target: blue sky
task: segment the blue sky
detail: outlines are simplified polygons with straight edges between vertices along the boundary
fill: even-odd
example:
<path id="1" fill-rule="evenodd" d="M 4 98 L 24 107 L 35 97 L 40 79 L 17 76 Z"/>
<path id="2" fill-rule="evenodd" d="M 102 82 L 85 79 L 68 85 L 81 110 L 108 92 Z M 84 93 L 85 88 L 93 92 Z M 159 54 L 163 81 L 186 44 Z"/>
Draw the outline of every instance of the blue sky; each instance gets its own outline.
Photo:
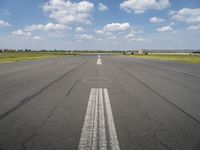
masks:
<path id="1" fill-rule="evenodd" d="M 188 49 L 186 48 L 196 49 L 200 48 L 200 0 L 115 0 L 92 0 L 88 1 L 72 0 L 34 0 L 30 1 L 24 0 L 0 0 L 0 48 L 13 48 L 19 49 L 23 48 L 40 49 L 116 49 L 136 49 L 140 48 L 155 49 Z"/>

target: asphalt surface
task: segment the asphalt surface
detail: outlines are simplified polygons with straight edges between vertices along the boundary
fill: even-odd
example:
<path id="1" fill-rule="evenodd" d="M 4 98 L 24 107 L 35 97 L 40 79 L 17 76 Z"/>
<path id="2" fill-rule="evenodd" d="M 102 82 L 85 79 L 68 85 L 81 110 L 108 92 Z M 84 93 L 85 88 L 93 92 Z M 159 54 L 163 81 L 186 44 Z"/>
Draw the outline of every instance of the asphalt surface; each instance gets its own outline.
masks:
<path id="1" fill-rule="evenodd" d="M 44 150 L 42 149 L 55 150 L 98 149 L 145 150 L 200 150 L 200 65 L 193 65 L 132 58 L 120 56 L 103 56 L 93 55 L 91 56 L 79 56 L 63 58 L 55 58 L 32 61 L 20 62 L 4 64 L 0 64 L 0 150 Z M 92 144 L 93 148 L 87 147 L 88 141 Z M 96 121 L 97 125 L 89 125 Z"/>

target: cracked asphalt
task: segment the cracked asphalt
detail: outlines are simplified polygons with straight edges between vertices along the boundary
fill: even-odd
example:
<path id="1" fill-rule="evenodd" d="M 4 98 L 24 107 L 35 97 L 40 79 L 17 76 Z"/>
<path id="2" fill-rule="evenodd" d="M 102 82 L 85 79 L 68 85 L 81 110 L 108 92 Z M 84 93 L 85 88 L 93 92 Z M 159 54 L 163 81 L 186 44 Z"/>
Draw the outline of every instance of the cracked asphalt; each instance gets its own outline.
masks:
<path id="1" fill-rule="evenodd" d="M 102 65 L 96 65 L 97 61 L 98 55 L 88 55 L 63 58 L 53 58 L 34 61 L 28 61 L 4 64 L 0 64 L 0 150 L 73 150 L 78 148 L 82 128 L 87 107 L 88 100 L 91 88 L 107 88 L 109 95 L 117 134 L 121 150 L 200 150 L 200 65 L 194 65 L 133 58 L 119 56 L 101 55 Z"/>

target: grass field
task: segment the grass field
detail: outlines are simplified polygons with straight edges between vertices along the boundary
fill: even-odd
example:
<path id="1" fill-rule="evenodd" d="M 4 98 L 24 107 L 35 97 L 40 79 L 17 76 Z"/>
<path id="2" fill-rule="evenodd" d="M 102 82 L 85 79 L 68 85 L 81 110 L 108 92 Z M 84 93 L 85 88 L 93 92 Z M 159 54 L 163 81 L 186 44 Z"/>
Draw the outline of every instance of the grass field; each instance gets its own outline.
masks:
<path id="1" fill-rule="evenodd" d="M 186 54 L 188 55 L 178 54 L 153 54 L 143 55 L 139 55 L 135 54 L 137 55 L 127 55 L 130 57 L 140 58 L 151 59 L 156 59 L 166 61 L 170 61 L 183 63 L 194 64 L 200 64 L 200 55 L 192 55 Z"/>
<path id="2" fill-rule="evenodd" d="M 33 60 L 47 58 L 54 57 L 67 56 L 72 55 L 74 54 L 62 52 L 36 52 L 38 53 L 32 52 L 1 52 L 0 55 L 0 63 L 13 62 L 20 61 Z"/>

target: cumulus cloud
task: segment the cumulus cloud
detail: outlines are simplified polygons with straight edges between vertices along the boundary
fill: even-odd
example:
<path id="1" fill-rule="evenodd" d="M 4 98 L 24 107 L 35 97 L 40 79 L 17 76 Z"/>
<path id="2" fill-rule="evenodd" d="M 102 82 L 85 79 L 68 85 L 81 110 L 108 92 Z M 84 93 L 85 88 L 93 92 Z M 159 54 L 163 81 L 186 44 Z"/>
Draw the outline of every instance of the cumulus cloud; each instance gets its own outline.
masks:
<path id="1" fill-rule="evenodd" d="M 133 41 L 138 42 L 142 42 L 146 41 L 145 39 L 138 35 L 141 33 L 137 31 L 129 24 L 131 23 L 112 23 L 105 25 L 102 29 L 98 30 L 95 30 L 95 33 L 99 35 L 96 35 L 102 39 L 112 41 L 113 39 L 116 43 L 116 41 L 122 41 L 126 42 L 128 41 L 132 42 Z"/>
<path id="2" fill-rule="evenodd" d="M 133 12 L 137 14 L 142 13 L 143 13 L 148 10 L 162 10 L 170 6 L 171 5 L 169 0 L 126 0 L 120 4 L 120 8 L 123 9 L 128 12 Z"/>
<path id="3" fill-rule="evenodd" d="M 99 29 L 100 30 L 95 30 L 95 33 L 100 34 L 105 34 L 105 32 L 103 30 Z"/>
<path id="4" fill-rule="evenodd" d="M 105 38 L 108 40 L 116 40 L 117 38 L 117 37 L 113 35 L 114 36 L 109 36 Z"/>
<path id="5" fill-rule="evenodd" d="M 1 28 L 11 26 L 9 23 L 3 20 L 0 20 L 0 28 L 3 27 Z"/>
<path id="6" fill-rule="evenodd" d="M 34 24 L 30 26 L 26 26 L 24 30 L 27 31 L 38 31 L 36 30 L 45 31 L 54 31 L 67 29 L 67 26 L 66 26 L 62 24 L 58 24 L 48 23 L 44 25 L 42 24 Z"/>
<path id="7" fill-rule="evenodd" d="M 107 6 L 101 3 L 99 3 L 97 7 L 98 10 L 103 11 L 105 11 L 109 8 Z"/>
<path id="8" fill-rule="evenodd" d="M 123 37 L 129 41 L 140 42 L 145 42 L 148 40 L 143 39 L 145 38 L 139 37 L 137 36 L 139 35 L 137 35 L 132 31 L 128 33 Z"/>
<path id="9" fill-rule="evenodd" d="M 80 40 L 93 40 L 94 39 L 93 35 L 89 34 L 79 34 L 75 36 Z"/>
<path id="10" fill-rule="evenodd" d="M 152 19 L 151 17 L 149 21 L 152 23 L 161 23 L 165 22 L 165 20 L 161 18 L 156 17 L 152 17 Z"/>
<path id="11" fill-rule="evenodd" d="M 147 42 L 149 41 L 141 37 L 137 38 L 134 40 L 137 42 Z"/>
<path id="12" fill-rule="evenodd" d="M 103 27 L 103 31 L 113 32 L 118 31 L 125 31 L 129 29 L 131 28 L 129 27 L 131 27 L 129 23 L 110 23 L 112 24 L 107 24 L 107 25 Z"/>
<path id="13" fill-rule="evenodd" d="M 164 26 L 160 28 L 157 28 L 157 31 L 162 32 L 172 32 L 173 30 L 174 29 L 170 26 Z"/>
<path id="14" fill-rule="evenodd" d="M 189 30 L 200 30 L 200 25 L 191 25 L 193 26 L 189 26 L 188 29 Z"/>
<path id="15" fill-rule="evenodd" d="M 200 30 L 200 8 L 193 9 L 189 8 L 182 8 L 182 9 L 175 11 L 171 11 L 170 14 L 172 16 L 172 20 L 173 19 L 177 21 L 182 21 L 188 24 L 189 25 L 187 29 L 191 31 L 192 30 Z"/>
<path id="16" fill-rule="evenodd" d="M 63 0 L 50 0 L 49 2 L 45 3 L 45 5 L 43 7 L 44 12 L 45 12 L 50 16 L 48 17 L 55 20 L 59 23 L 63 24 L 78 23 L 91 23 L 91 13 L 94 7 L 93 3 L 86 1 L 76 2 L 72 2 L 68 0 L 67 1 Z"/>
<path id="17" fill-rule="evenodd" d="M 194 9 L 187 8 L 183 8 L 177 11 L 172 11 L 171 10 L 170 15 L 172 15 L 172 19 L 179 21 L 183 21 L 189 24 L 193 24 L 200 23 L 200 8 Z"/>
<path id="18" fill-rule="evenodd" d="M 35 36 L 31 39 L 36 40 L 42 40 L 43 38 L 39 36 Z"/>
<path id="19" fill-rule="evenodd" d="M 129 33 L 123 37 L 127 38 L 125 39 L 130 39 L 135 38 L 135 34 L 131 33 Z"/>
<path id="20" fill-rule="evenodd" d="M 11 32 L 12 35 L 17 36 L 24 36 L 28 37 L 32 35 L 31 32 L 26 32 L 20 29 L 19 30 Z"/>
<path id="21" fill-rule="evenodd" d="M 105 35 L 110 35 L 114 32 L 124 32 L 132 29 L 131 28 L 131 27 L 129 23 L 113 23 L 105 25 L 102 29 L 96 30 L 95 29 L 95 33 L 102 35 L 104 34 Z"/>
<path id="22" fill-rule="evenodd" d="M 141 37 L 132 37 L 134 38 L 129 38 L 128 41 L 133 42 L 145 42 L 149 41 Z"/>
<path id="23" fill-rule="evenodd" d="M 83 27 L 80 26 L 78 27 L 74 30 L 78 33 L 82 33 L 86 31 Z"/>

